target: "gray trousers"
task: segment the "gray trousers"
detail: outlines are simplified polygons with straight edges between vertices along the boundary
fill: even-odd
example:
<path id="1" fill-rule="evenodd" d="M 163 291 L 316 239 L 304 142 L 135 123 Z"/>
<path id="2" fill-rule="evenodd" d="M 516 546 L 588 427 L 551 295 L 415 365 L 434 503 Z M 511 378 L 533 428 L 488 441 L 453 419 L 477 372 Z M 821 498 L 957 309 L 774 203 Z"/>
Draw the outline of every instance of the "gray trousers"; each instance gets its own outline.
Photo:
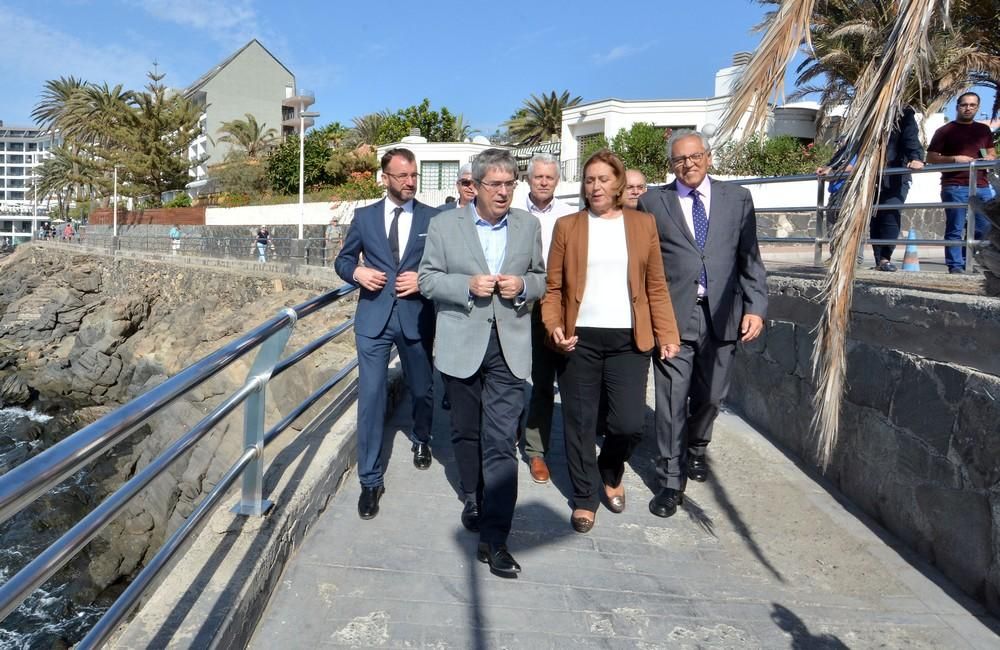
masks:
<path id="1" fill-rule="evenodd" d="M 736 341 L 719 341 L 712 332 L 707 304 L 698 304 L 682 326 L 680 354 L 671 359 L 661 360 L 654 354 L 655 412 L 655 426 L 660 458 L 657 463 L 657 474 L 661 488 L 685 489 L 687 480 L 686 466 L 688 455 L 704 456 L 712 435 L 712 427 L 723 400 L 728 393 L 731 367 L 736 348 Z"/>

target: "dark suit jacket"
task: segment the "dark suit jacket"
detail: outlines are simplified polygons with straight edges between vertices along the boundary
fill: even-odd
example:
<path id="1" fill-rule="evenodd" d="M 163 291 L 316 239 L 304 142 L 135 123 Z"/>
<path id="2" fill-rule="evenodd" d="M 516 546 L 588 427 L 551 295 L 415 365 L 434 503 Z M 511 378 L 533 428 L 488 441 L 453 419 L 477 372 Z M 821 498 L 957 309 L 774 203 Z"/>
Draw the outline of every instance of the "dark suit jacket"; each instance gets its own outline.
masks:
<path id="1" fill-rule="evenodd" d="M 704 255 L 708 281 L 707 296 L 713 331 L 718 339 L 727 341 L 738 340 L 740 323 L 744 314 L 752 314 L 765 318 L 767 302 L 766 272 L 759 251 L 753 202 L 749 191 L 740 186 L 712 180 L 708 231 Z M 674 308 L 682 332 L 687 320 L 695 307 L 698 281 L 703 261 L 703 255 L 685 221 L 675 181 L 667 185 L 651 189 L 639 198 L 638 209 L 654 214 L 659 235 L 660 248 Z"/>
<path id="2" fill-rule="evenodd" d="M 408 241 L 398 267 L 393 259 L 385 227 L 385 199 L 374 204 L 356 210 L 341 250 L 334 263 L 336 272 L 344 281 L 354 284 L 353 275 L 359 263 L 359 254 L 364 254 L 364 266 L 386 272 L 387 282 L 381 290 L 373 292 L 361 287 L 355 318 L 355 333 L 371 338 L 376 337 L 384 330 L 394 304 L 398 304 L 401 327 L 406 338 L 431 340 L 434 330 L 434 312 L 432 303 L 418 292 L 405 298 L 397 299 L 395 293 L 395 279 L 398 274 L 405 271 L 417 271 L 423 253 L 428 228 L 432 217 L 439 211 L 414 200 L 413 217 Z"/>
<path id="3" fill-rule="evenodd" d="M 924 152 L 919 137 L 919 128 L 915 119 L 914 109 L 906 106 L 899 116 L 890 134 L 886 147 L 886 168 L 893 168 L 905 167 L 911 161 L 924 159 Z M 898 190 L 904 183 L 911 182 L 912 174 L 882 176 L 881 185 L 884 190 Z"/>
<path id="4" fill-rule="evenodd" d="M 632 306 L 633 338 L 639 351 L 647 351 L 654 347 L 654 337 L 661 344 L 680 343 L 679 334 L 663 269 L 656 225 L 651 215 L 623 208 L 628 262 L 628 285 Z M 549 337 L 557 327 L 562 327 L 567 338 L 573 336 L 587 277 L 589 216 L 586 210 L 557 219 L 555 224 L 548 260 L 546 293 L 542 303 L 542 316 Z"/>

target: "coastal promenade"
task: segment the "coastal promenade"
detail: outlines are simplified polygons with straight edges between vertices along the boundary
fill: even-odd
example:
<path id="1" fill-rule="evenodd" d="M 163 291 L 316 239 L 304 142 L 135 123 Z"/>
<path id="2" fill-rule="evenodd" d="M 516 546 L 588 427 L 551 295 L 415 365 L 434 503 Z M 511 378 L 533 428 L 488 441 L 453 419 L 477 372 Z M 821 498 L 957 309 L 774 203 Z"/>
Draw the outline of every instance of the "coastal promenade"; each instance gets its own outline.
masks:
<path id="1" fill-rule="evenodd" d="M 509 547 L 524 569 L 517 579 L 496 578 L 474 558 L 477 537 L 460 526 L 456 471 L 449 441 L 446 412 L 436 411 L 431 470 L 414 470 L 405 436 L 408 408 L 404 402 L 387 423 L 386 435 L 393 443 L 380 515 L 362 522 L 355 511 L 359 488 L 351 472 L 288 565 L 249 646 L 256 649 L 311 647 L 448 648 L 981 648 L 998 647 L 997 622 L 888 534 L 833 493 L 824 482 L 807 473 L 732 412 L 721 415 L 712 447 L 713 474 L 707 484 L 690 483 L 684 507 L 670 520 L 651 516 L 646 507 L 654 485 L 652 437 L 648 436 L 626 470 L 627 510 L 618 516 L 603 508 L 590 535 L 576 534 L 569 525 L 569 487 L 557 410 L 552 484 L 535 485 L 522 465 L 519 475 L 519 498 Z"/>

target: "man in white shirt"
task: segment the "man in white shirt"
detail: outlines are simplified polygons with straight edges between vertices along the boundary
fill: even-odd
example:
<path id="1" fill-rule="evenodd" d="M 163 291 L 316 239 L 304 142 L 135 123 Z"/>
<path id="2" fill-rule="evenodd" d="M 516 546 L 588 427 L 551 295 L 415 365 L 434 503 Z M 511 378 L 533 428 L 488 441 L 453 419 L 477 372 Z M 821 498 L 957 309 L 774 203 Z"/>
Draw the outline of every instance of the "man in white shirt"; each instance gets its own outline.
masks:
<path id="1" fill-rule="evenodd" d="M 548 483 L 549 471 L 544 458 L 549 448 L 554 397 L 554 383 L 559 355 L 545 345 L 545 330 L 541 318 L 540 301 L 534 305 L 532 316 L 532 386 L 530 398 L 527 402 L 527 422 L 525 430 L 525 451 L 532 479 L 537 483 Z M 536 153 L 528 164 L 528 177 L 529 193 L 526 200 L 526 210 L 540 221 L 541 228 L 543 257 L 547 260 L 550 243 L 555 222 L 559 217 L 576 212 L 575 208 L 557 199 L 554 194 L 560 179 L 559 161 L 549 153 Z"/>

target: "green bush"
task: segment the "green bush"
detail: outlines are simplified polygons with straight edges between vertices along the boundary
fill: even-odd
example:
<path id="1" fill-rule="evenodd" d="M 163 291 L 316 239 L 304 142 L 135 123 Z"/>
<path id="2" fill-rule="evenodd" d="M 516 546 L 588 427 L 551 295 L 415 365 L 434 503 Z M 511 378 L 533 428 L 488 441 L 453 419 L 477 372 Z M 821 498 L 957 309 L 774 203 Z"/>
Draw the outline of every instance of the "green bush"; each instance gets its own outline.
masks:
<path id="1" fill-rule="evenodd" d="M 369 172 L 369 175 L 377 170 L 379 166 L 374 152 L 368 153 L 361 151 L 353 151 L 342 149 L 335 149 L 330 152 L 330 156 L 325 165 L 325 171 L 330 183 L 334 185 L 339 185 L 349 182 L 355 173 Z"/>
<path id="2" fill-rule="evenodd" d="M 639 122 L 632 125 L 629 130 L 621 129 L 612 139 L 610 148 L 623 162 L 627 168 L 640 170 L 650 182 L 658 182 L 664 178 L 668 167 L 668 159 L 665 138 L 666 128 L 656 126 L 650 123 Z"/>
<path id="3" fill-rule="evenodd" d="M 381 198 L 384 193 L 384 188 L 378 184 L 372 171 L 365 171 L 361 172 L 352 172 L 348 180 L 334 188 L 332 198 L 336 200 L 350 201 Z"/>
<path id="4" fill-rule="evenodd" d="M 811 174 L 820 166 L 826 163 L 833 154 L 833 148 L 829 145 L 809 143 L 804 145 L 799 139 L 792 136 L 781 136 L 765 139 L 755 134 L 742 143 L 730 142 L 719 147 L 714 151 L 712 173 L 727 175 L 759 177 Z"/>
<path id="5" fill-rule="evenodd" d="M 190 196 L 185 193 L 183 193 L 176 196 L 162 207 L 167 208 L 184 208 L 192 206 L 192 200 Z"/>
<path id="6" fill-rule="evenodd" d="M 257 196 L 270 191 L 270 184 L 268 179 L 266 166 L 257 160 L 248 158 L 243 154 L 232 154 L 226 163 L 211 167 L 210 173 L 217 183 L 217 192 Z"/>

